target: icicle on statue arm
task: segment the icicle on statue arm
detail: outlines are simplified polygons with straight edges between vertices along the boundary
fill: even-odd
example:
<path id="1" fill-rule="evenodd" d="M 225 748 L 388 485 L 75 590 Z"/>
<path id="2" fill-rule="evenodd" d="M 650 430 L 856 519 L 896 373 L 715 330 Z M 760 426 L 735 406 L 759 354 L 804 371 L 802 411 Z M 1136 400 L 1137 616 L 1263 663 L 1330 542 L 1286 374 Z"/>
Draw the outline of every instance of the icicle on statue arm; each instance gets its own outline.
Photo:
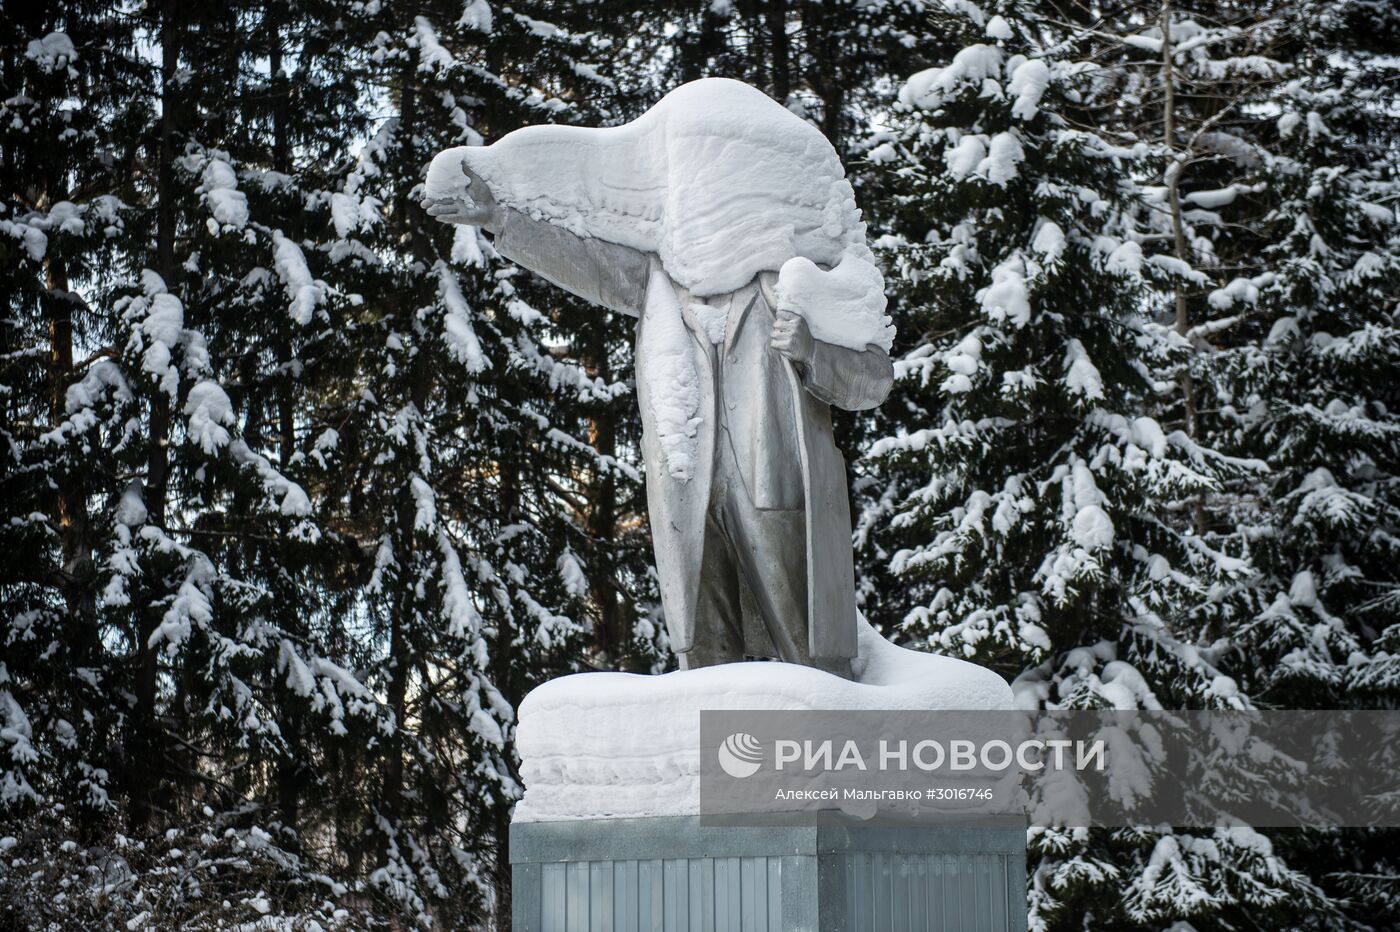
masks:
<path id="1" fill-rule="evenodd" d="M 853 194 L 833 149 L 818 131 L 750 86 L 723 79 L 707 79 L 679 87 L 636 121 L 616 128 L 537 126 L 513 132 L 491 146 L 454 148 L 436 156 L 428 175 L 426 207 L 441 221 L 479 226 L 494 234 L 497 252 L 592 303 L 638 317 L 635 356 L 651 524 L 668 630 L 683 669 L 771 656 L 850 677 L 858 643 L 845 463 L 832 438 L 830 405 L 858 411 L 881 403 L 894 377 L 888 352 L 894 331 L 886 312 L 882 278 L 865 241 Z"/>

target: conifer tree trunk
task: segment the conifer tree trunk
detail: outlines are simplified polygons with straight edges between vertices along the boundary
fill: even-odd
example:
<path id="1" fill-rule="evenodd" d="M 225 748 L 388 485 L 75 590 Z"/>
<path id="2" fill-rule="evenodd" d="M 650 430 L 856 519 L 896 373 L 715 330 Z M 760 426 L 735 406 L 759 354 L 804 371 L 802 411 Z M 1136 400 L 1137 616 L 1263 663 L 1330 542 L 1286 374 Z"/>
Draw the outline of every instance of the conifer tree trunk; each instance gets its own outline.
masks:
<path id="1" fill-rule="evenodd" d="M 769 39 L 769 47 L 771 55 L 771 92 L 773 97 L 780 102 L 785 102 L 791 93 L 792 87 L 790 56 L 790 45 L 787 33 L 788 5 L 786 0 L 769 0 L 765 5 L 765 18 Z"/>
<path id="2" fill-rule="evenodd" d="M 494 858 L 491 877 L 497 930 L 511 932 L 512 873 L 509 847 L 511 810 L 508 805 L 495 806 L 493 814 Z M 492 678 L 511 708 L 518 708 L 524 696 L 524 689 L 517 686 L 516 678 L 511 675 L 516 660 L 512 655 L 512 646 L 516 633 L 508 613 L 500 613 L 492 658 Z M 512 459 L 498 460 L 501 499 L 501 524 L 513 524 L 518 520 L 520 509 L 519 465 Z M 508 759 L 513 778 L 520 779 L 513 753 Z"/>
<path id="3" fill-rule="evenodd" d="M 1164 110 L 1163 129 L 1164 143 L 1170 152 L 1176 153 L 1176 99 L 1171 28 L 1171 0 L 1163 0 L 1160 16 L 1160 27 L 1162 39 L 1162 70 L 1164 89 L 1163 106 Z M 1184 153 L 1169 164 L 1166 177 L 1168 205 L 1171 215 L 1174 257 L 1182 262 L 1189 263 L 1190 257 L 1185 234 L 1180 186 L 1180 178 L 1188 155 Z M 1197 411 L 1194 383 L 1189 361 L 1181 374 L 1179 382 L 1182 397 L 1184 430 L 1193 439 L 1198 437 Z M 1184 288 L 1179 281 L 1174 288 L 1174 325 L 1177 333 L 1185 338 L 1190 326 L 1189 310 Z M 1204 503 L 1199 495 L 1192 500 L 1192 515 L 1196 533 L 1203 533 L 1205 526 Z"/>
<path id="4" fill-rule="evenodd" d="M 1162 37 L 1162 69 L 1164 89 L 1163 140 L 1169 151 L 1176 152 L 1175 97 L 1175 83 L 1171 29 L 1171 3 L 1167 0 L 1161 5 L 1160 26 Z M 1186 263 L 1189 259 L 1185 236 L 1180 193 L 1180 175 L 1184 165 L 1181 159 L 1174 159 L 1168 168 L 1167 181 L 1169 207 L 1171 214 L 1174 257 Z M 1194 438 L 1197 434 L 1195 401 L 1191 375 L 1187 370 L 1181 377 L 1185 424 L 1188 435 Z M 1189 313 L 1184 289 L 1179 283 L 1174 289 L 1175 315 L 1175 328 L 1177 333 L 1184 336 L 1189 328 Z"/>
<path id="5" fill-rule="evenodd" d="M 609 548 L 616 545 L 618 497 L 616 477 L 612 471 L 595 470 L 586 498 L 589 508 L 586 518 L 589 551 L 585 555 L 590 571 L 588 575 L 592 598 L 597 610 L 595 645 L 599 658 L 615 668 L 622 662 L 627 640 L 622 609 L 612 567 L 607 558 Z M 588 331 L 588 343 L 583 361 L 592 376 L 605 383 L 611 382 L 612 374 L 608 356 L 606 329 L 601 323 Z M 589 442 L 601 457 L 616 456 L 617 423 L 614 412 L 608 409 L 589 417 Z"/>
<path id="6" fill-rule="evenodd" d="M 149 580 L 144 604 L 139 607 L 136 684 L 137 713 L 131 760 L 133 784 L 131 820 L 135 827 L 147 826 L 152 814 L 155 787 L 163 780 L 165 768 L 163 744 L 156 718 L 158 650 L 149 643 L 160 622 L 158 602 L 163 593 L 160 580 Z M 177 271 L 175 243 L 174 163 L 177 155 L 175 137 L 180 101 L 179 85 L 176 79 L 180 53 L 181 26 L 177 0 L 162 0 L 160 15 L 161 69 L 161 114 L 158 127 L 156 270 L 168 287 L 174 287 Z M 161 389 L 152 393 L 146 470 L 145 499 L 149 523 L 164 530 L 167 526 L 167 500 L 169 480 L 169 439 L 172 412 L 170 398 Z"/>
<path id="7" fill-rule="evenodd" d="M 709 59 L 723 47 L 722 28 L 724 21 L 708 3 L 700 15 L 700 23 L 694 39 L 682 45 L 679 56 L 680 68 L 680 77 L 683 84 L 706 76 Z"/>
<path id="8" fill-rule="evenodd" d="M 804 13 L 804 25 L 807 36 L 807 57 L 812 63 L 808 80 L 822 100 L 823 108 L 820 129 L 838 152 L 844 152 L 843 137 L 847 98 L 846 77 L 842 72 L 840 60 L 840 43 L 833 29 L 835 20 L 825 3 L 808 3 Z"/>
<path id="9" fill-rule="evenodd" d="M 404 745 L 407 687 L 411 667 L 407 629 L 410 615 L 418 610 L 410 590 L 404 593 L 393 608 L 389 623 L 389 663 L 390 677 L 386 690 L 386 699 L 395 721 L 395 732 L 388 744 L 389 753 L 385 768 L 382 793 L 385 807 L 392 821 L 399 813 L 404 789 Z M 416 77 L 419 54 L 415 48 L 408 55 L 401 71 L 399 145 L 400 158 L 411 163 L 418 108 Z M 400 491 L 400 505 L 397 516 L 397 540 L 405 561 L 413 546 L 414 515 L 412 501 Z M 414 360 L 409 392 L 411 403 L 420 416 L 425 410 L 430 378 L 423 359 Z M 395 202 L 395 221 L 400 231 L 411 234 L 409 216 L 412 210 L 406 185 Z M 411 300 L 401 310 L 412 314 Z"/>
<path id="10" fill-rule="evenodd" d="M 588 517 L 588 528 L 593 555 L 589 561 L 591 586 L 598 613 L 597 647 L 601 656 L 615 667 L 623 661 L 628 637 L 618 589 L 611 567 L 606 560 L 607 549 L 617 544 L 617 484 L 615 475 L 610 470 L 596 475 L 590 496 L 591 508 Z M 589 440 L 600 456 L 616 456 L 616 418 L 610 413 L 603 413 L 591 419 Z M 605 369 L 600 369 L 600 377 L 606 378 Z"/>
<path id="11" fill-rule="evenodd" d="M 274 6 L 268 14 L 269 66 L 274 102 L 272 110 L 273 137 L 272 162 L 274 170 L 289 176 L 292 172 L 291 151 L 288 128 L 288 117 L 291 104 L 290 82 L 282 72 L 283 64 L 281 26 Z M 300 716 L 294 708 L 284 709 L 280 725 L 289 750 L 276 764 L 278 806 L 285 826 L 298 830 L 300 802 L 305 765 L 298 753 L 302 745 Z M 288 366 L 292 358 L 289 329 L 285 315 L 279 315 L 274 342 L 278 366 L 277 411 L 278 459 L 280 469 L 285 473 L 290 467 L 295 445 L 294 399 Z"/>
<path id="12" fill-rule="evenodd" d="M 89 669 L 98 668 L 101 650 L 95 590 L 92 529 L 88 503 L 90 492 L 85 476 L 73 470 L 66 470 L 57 479 L 55 509 L 59 523 L 61 565 L 57 580 L 66 608 L 66 630 L 71 640 L 73 662 Z M 65 262 L 51 253 L 46 257 L 47 289 L 44 300 L 49 339 L 48 377 L 50 424 L 56 425 L 66 417 L 66 393 L 75 376 L 73 352 L 74 335 L 73 314 L 81 299 L 71 291 Z M 78 814 L 80 827 L 85 839 L 91 840 L 99 825 L 98 813 L 88 807 L 81 807 Z"/>
<path id="13" fill-rule="evenodd" d="M 87 503 L 88 492 L 80 476 L 69 473 L 61 477 L 57 483 L 56 498 L 62 563 L 57 582 L 66 605 L 70 629 L 75 637 L 80 662 L 91 663 L 97 646 L 96 605 L 91 578 L 93 573 L 90 519 Z M 74 377 L 73 338 L 73 311 L 78 299 L 70 290 L 65 262 L 51 254 L 46 257 L 47 287 L 44 304 L 48 323 L 49 346 L 48 369 L 50 424 L 59 424 L 66 415 L 66 392 Z"/>

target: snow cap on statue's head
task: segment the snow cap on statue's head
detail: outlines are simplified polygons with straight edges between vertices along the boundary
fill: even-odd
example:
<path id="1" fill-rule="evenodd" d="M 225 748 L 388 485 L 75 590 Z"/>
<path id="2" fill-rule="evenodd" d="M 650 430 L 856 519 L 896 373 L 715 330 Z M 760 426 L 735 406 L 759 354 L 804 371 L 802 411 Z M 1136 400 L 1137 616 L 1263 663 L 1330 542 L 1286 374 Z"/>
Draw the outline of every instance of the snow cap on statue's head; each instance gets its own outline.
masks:
<path id="1" fill-rule="evenodd" d="M 832 267 L 848 254 L 870 258 L 853 192 L 833 147 L 817 129 L 753 87 L 730 79 L 710 78 L 689 83 L 670 92 L 638 119 L 618 127 L 596 128 L 543 125 L 516 130 L 488 147 L 459 147 L 439 154 L 429 171 L 427 189 L 429 197 L 454 197 L 465 193 L 464 163 L 484 179 L 499 203 L 580 234 L 658 254 L 669 277 L 699 297 L 738 290 L 762 271 L 777 271 L 789 260 L 799 256 Z"/>

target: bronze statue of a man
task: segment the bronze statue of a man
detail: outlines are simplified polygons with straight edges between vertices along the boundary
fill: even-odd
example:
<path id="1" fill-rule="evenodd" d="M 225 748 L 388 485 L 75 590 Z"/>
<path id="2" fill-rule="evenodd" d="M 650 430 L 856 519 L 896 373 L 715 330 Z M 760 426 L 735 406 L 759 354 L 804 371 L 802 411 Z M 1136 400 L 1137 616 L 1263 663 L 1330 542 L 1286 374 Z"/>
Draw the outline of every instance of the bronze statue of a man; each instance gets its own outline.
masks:
<path id="1" fill-rule="evenodd" d="M 671 135 L 699 141 L 684 149 L 656 144 L 653 133 L 634 133 L 624 155 L 600 156 L 598 173 L 607 174 L 618 157 L 649 165 L 662 158 L 673 176 L 691 156 L 736 182 L 733 189 L 711 183 L 705 196 L 678 200 L 664 173 L 640 169 L 612 181 L 600 195 L 591 177 L 553 195 L 551 203 L 569 202 L 569 210 L 533 210 L 529 158 L 513 177 L 474 156 L 496 147 L 470 147 L 444 152 L 462 179 L 450 193 L 430 175 L 427 210 L 441 221 L 479 226 L 493 234 L 496 252 L 591 303 L 638 318 L 635 360 L 652 535 L 670 641 L 684 669 L 770 656 L 848 676 L 856 654 L 856 621 L 849 507 L 844 460 L 833 442 L 830 405 L 857 411 L 878 405 L 890 390 L 894 371 L 885 347 L 873 343 L 857 348 L 823 339 L 783 290 L 778 263 L 803 253 L 802 215 L 786 226 L 793 255 L 756 256 L 745 246 L 744 179 L 783 201 L 787 168 L 778 161 L 774 179 L 748 178 L 752 156 L 724 175 L 724 159 L 738 155 L 732 140 L 712 158 L 693 151 L 717 135 L 694 130 L 706 107 L 731 111 L 729 122 L 713 123 L 748 146 L 763 146 L 756 130 L 733 131 L 733 99 L 760 115 L 789 141 L 809 126 L 743 84 L 699 81 L 670 95 L 709 85 L 679 101 L 684 117 L 672 116 Z M 591 199 L 610 201 L 614 224 L 579 222 Z M 868 258 L 862 226 L 832 247 Z M 797 158 L 816 151 L 826 172 L 834 158 L 804 134 Z M 816 235 L 836 235 L 829 206 L 811 222 Z M 547 138 L 550 151 L 589 146 L 586 137 Z M 640 229 L 681 229 L 677 236 L 634 234 L 626 222 L 631 210 Z M 803 259 L 825 260 L 811 270 L 837 265 L 837 256 L 814 246 Z M 843 177 L 835 175 L 842 210 L 855 211 Z M 702 268 L 685 260 L 708 249 L 721 260 Z M 684 213 L 704 218 L 707 210 L 719 212 L 686 233 Z M 659 199 L 671 218 L 660 222 L 645 206 Z M 760 254 L 776 241 L 769 237 L 754 248 Z M 686 234 L 699 245 L 686 253 Z M 649 192 L 669 184 L 662 198 Z"/>

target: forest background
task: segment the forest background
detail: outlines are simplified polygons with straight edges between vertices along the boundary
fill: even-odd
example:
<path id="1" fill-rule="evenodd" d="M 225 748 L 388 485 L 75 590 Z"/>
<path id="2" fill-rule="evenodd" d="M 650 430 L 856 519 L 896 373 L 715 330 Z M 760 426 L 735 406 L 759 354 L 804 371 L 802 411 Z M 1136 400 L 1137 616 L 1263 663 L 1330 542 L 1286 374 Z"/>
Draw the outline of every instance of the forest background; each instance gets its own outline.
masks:
<path id="1" fill-rule="evenodd" d="M 962 656 L 1004 673 L 1027 708 L 1395 708 L 1400 698 L 1400 223 L 1400 7 L 1384 0 L 1123 1 L 771 0 L 552 2 L 545 0 L 76 0 L 0 6 L 0 927 L 25 929 L 504 928 L 509 914 L 508 815 L 521 792 L 513 750 L 514 708 L 535 683 L 579 669 L 663 670 L 672 664 L 658 607 L 638 453 L 629 320 L 585 306 L 494 254 L 488 236 L 434 222 L 419 206 L 426 164 L 436 152 L 541 122 L 624 123 L 684 80 L 723 75 L 751 82 L 823 130 L 844 160 L 884 268 L 897 336 L 895 392 L 881 408 L 837 423 L 851 473 L 860 606 L 873 623 L 901 645 Z M 1395 834 L 1380 830 L 1253 832 L 1160 827 L 1029 833 L 1032 929 L 1352 929 L 1400 927 Z"/>

